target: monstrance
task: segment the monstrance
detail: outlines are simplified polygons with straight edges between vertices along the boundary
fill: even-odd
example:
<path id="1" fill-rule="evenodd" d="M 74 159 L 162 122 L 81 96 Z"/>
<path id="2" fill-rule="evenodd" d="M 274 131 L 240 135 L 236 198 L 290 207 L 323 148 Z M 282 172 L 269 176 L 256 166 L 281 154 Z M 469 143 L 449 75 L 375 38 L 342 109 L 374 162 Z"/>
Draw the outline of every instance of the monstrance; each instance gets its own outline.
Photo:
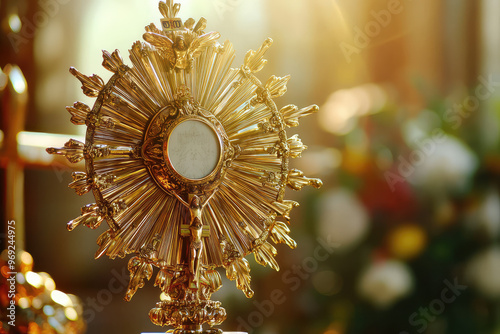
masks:
<path id="1" fill-rule="evenodd" d="M 73 172 L 70 186 L 80 195 L 92 191 L 96 202 L 82 207 L 82 215 L 67 224 L 69 231 L 82 224 L 95 230 L 104 220 L 110 228 L 98 237 L 96 258 L 106 255 L 113 259 L 134 253 L 128 264 L 130 280 L 124 300 L 129 300 L 150 278 L 157 267 L 155 283 L 162 291 L 162 298 L 148 314 L 152 322 L 161 326 L 167 325 L 175 328 L 174 333 L 200 333 L 221 331 L 210 327 L 224 322 L 227 314 L 219 302 L 210 300 L 212 293 L 221 288 L 221 278 L 217 268 L 224 267 L 227 275 L 248 298 L 253 296 L 250 284 L 250 268 L 245 256 L 253 253 L 257 263 L 279 270 L 275 257 L 277 251 L 271 243 L 284 243 L 293 248 L 297 245 L 289 235 L 289 213 L 298 203 L 284 199 L 286 186 L 299 191 L 305 185 L 321 187 L 321 180 L 305 177 L 301 171 L 289 168 L 289 159 L 299 157 L 306 147 L 296 135 L 288 137 L 285 130 L 298 125 L 298 119 L 319 110 L 315 105 L 300 109 L 291 104 L 278 110 L 273 99 L 284 94 L 289 77 L 272 76 L 263 84 L 255 75 L 268 62 L 262 57 L 273 42 L 268 38 L 258 50 L 248 52 L 241 67 L 231 68 L 235 50 L 230 42 L 218 44 L 219 32 L 205 32 L 206 21 L 203 17 L 197 22 L 191 18 L 183 22 L 177 15 L 181 5 L 169 0 L 158 4 L 161 15 L 161 31 L 154 24 L 146 25 L 145 42 L 136 41 L 129 52 L 132 66 L 125 65 L 117 49 L 112 53 L 103 50 L 103 66 L 114 74 L 106 84 L 98 75 L 86 76 L 71 67 L 70 72 L 81 81 L 84 95 L 97 98 L 92 108 L 79 101 L 67 108 L 74 124 L 87 126 L 85 143 L 71 139 L 61 148 L 48 148 L 49 153 L 64 155 L 72 163 L 85 159 L 86 172 Z"/>

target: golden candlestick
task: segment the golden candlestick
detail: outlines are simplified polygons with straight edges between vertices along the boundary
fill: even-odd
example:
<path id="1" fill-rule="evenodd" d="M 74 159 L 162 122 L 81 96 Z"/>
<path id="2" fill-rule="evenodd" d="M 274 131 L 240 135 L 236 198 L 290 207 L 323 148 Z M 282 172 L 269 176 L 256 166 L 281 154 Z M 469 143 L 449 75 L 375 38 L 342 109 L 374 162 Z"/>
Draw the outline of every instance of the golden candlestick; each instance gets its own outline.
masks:
<path id="1" fill-rule="evenodd" d="M 205 33 L 206 21 L 203 17 L 197 22 L 191 18 L 183 22 L 177 15 L 181 5 L 169 1 L 159 3 L 163 31 L 152 24 L 146 26 L 145 42 L 135 41 L 130 52 L 131 66 L 125 65 L 118 51 L 103 53 L 103 66 L 114 74 L 106 84 L 98 75 L 85 76 L 73 68 L 69 71 L 81 81 L 84 94 L 98 98 L 92 108 L 78 101 L 69 108 L 72 123 L 87 126 L 86 143 L 70 140 L 61 148 L 48 148 L 49 153 L 65 155 L 71 163 L 85 159 L 87 173 L 75 172 L 70 186 L 80 195 L 92 190 L 97 203 L 82 207 L 82 215 L 67 224 L 70 231 L 80 224 L 95 229 L 105 220 L 110 228 L 99 237 L 96 256 L 122 257 L 131 253 L 136 254 L 129 260 L 130 282 L 124 299 L 129 300 L 153 275 L 154 267 L 158 268 L 155 283 L 166 297 L 150 311 L 149 315 L 154 324 L 173 326 L 178 334 L 221 332 L 215 328 L 204 329 L 202 324 L 219 325 L 227 316 L 220 302 L 210 300 L 211 295 L 221 287 L 221 278 L 215 268 L 224 267 L 227 275 L 248 298 L 254 296 L 250 284 L 250 268 L 245 256 L 253 252 L 256 262 L 280 270 L 275 258 L 276 250 L 271 243 L 284 243 L 293 248 L 297 245 L 289 235 L 289 213 L 298 203 L 284 199 L 286 185 L 298 191 L 305 185 L 321 187 L 321 180 L 306 178 L 302 172 L 289 167 L 289 159 L 299 157 L 305 147 L 297 135 L 288 138 L 284 129 L 298 125 L 298 119 L 318 110 L 315 105 L 301 109 L 291 105 L 278 109 L 272 99 L 284 95 L 289 77 L 271 77 L 263 84 L 255 75 L 268 62 L 262 57 L 273 42 L 268 38 L 258 50 L 248 52 L 241 67 L 231 68 L 235 50 L 230 42 L 218 44 L 219 32 Z"/>

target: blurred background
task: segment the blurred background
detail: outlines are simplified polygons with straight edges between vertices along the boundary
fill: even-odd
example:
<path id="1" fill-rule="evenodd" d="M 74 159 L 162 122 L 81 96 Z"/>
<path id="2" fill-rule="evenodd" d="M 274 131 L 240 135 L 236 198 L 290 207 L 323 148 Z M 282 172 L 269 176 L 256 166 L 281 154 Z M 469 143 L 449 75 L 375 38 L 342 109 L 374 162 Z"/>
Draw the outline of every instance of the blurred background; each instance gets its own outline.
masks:
<path id="1" fill-rule="evenodd" d="M 214 295 L 229 312 L 222 328 L 263 334 L 422 333 L 500 333 L 500 141 L 500 3 L 496 0 L 191 0 L 181 1 L 180 18 L 208 18 L 207 31 L 216 30 L 233 43 L 238 53 L 233 67 L 240 66 L 247 49 L 257 49 L 268 36 L 275 40 L 265 57 L 270 61 L 258 77 L 292 74 L 287 94 L 276 101 L 278 106 L 319 104 L 320 112 L 301 121 L 301 127 L 288 130 L 289 136 L 298 133 L 309 149 L 291 163 L 310 177 L 320 177 L 325 186 L 286 195 L 302 204 L 292 212 L 291 235 L 299 244 L 295 251 L 278 246 L 280 273 L 259 266 L 251 259 L 254 299 L 248 299 L 223 276 L 224 287 Z M 80 297 L 88 333 L 133 333 L 166 331 L 151 325 L 147 315 L 159 297 L 152 280 L 127 303 L 123 299 L 127 282 L 126 260 L 93 259 L 99 232 L 81 228 L 69 234 L 64 224 L 80 215 L 80 207 L 95 202 L 90 194 L 80 197 L 67 187 L 72 171 L 84 168 L 45 154 L 45 146 L 61 146 L 70 138 L 82 138 L 86 127 L 72 125 L 65 107 L 79 100 L 93 106 L 93 100 L 83 95 L 78 81 L 67 72 L 71 65 L 88 75 L 95 73 L 107 80 L 109 72 L 101 67 L 101 50 L 120 50 L 124 59 L 133 42 L 141 39 L 145 26 L 160 19 L 157 0 L 0 0 L 0 86 L 2 101 L 2 225 L 13 219 L 17 222 L 17 246 L 33 255 L 33 272 L 49 273 L 56 285 L 45 283 L 45 289 L 57 289 Z M 77 333 L 60 324 L 76 316 L 71 312 L 49 326 L 41 324 L 55 318 L 53 309 L 37 312 L 38 325 L 30 327 L 29 333 Z M 10 332 L 1 312 L 3 332 Z M 29 331 L 19 326 L 10 333 Z M 2 292 L 7 290 L 4 274 Z M 8 239 L 3 233 L 3 249 Z M 1 298 L 3 313 L 6 298 Z"/>

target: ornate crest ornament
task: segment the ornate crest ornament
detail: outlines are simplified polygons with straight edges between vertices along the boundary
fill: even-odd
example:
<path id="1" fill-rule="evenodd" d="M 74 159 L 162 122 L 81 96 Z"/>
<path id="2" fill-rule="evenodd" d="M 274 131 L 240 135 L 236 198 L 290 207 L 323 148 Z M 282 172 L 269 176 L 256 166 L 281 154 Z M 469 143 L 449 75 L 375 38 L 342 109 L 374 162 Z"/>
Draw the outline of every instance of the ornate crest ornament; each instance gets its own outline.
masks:
<path id="1" fill-rule="evenodd" d="M 98 237 L 96 258 L 106 255 L 112 258 L 135 254 L 129 261 L 130 281 L 124 300 L 130 300 L 137 290 L 155 275 L 154 283 L 162 292 L 161 299 L 149 313 L 150 319 L 157 325 L 175 327 L 174 333 L 217 333 L 222 331 L 211 327 L 224 321 L 226 313 L 219 302 L 210 300 L 212 293 L 221 288 L 221 278 L 216 268 L 225 267 L 227 277 L 250 298 L 253 294 L 250 284 L 250 268 L 245 256 L 253 253 L 257 262 L 279 270 L 274 244 L 283 243 L 295 249 L 296 243 L 289 235 L 289 213 L 298 203 L 284 199 L 286 186 L 298 190 L 307 185 L 321 187 L 321 180 L 306 178 L 301 171 L 289 168 L 289 159 L 299 157 L 306 147 L 297 136 L 287 137 L 286 128 L 298 126 L 298 119 L 319 110 L 315 105 L 300 109 L 291 104 L 279 110 L 272 99 L 284 95 L 289 77 L 271 77 L 263 84 L 255 75 L 267 64 L 263 56 L 273 41 L 268 38 L 258 50 L 248 52 L 241 67 L 231 68 L 235 50 L 230 42 L 218 44 L 219 32 L 205 32 L 206 21 L 203 17 L 197 22 L 191 18 L 183 22 L 177 15 L 181 5 L 168 1 L 159 3 L 162 31 L 153 24 L 146 26 L 145 42 L 136 41 L 129 52 L 132 66 L 125 65 L 118 51 L 103 53 L 103 66 L 114 74 L 106 84 L 98 75 L 86 76 L 71 67 L 70 72 L 81 81 L 83 92 L 88 96 L 97 98 L 92 108 L 79 101 L 67 108 L 74 124 L 87 126 L 85 143 L 71 139 L 61 148 L 48 148 L 48 153 L 64 155 L 72 163 L 85 159 L 86 172 L 74 172 L 70 186 L 80 195 L 92 191 L 96 202 L 82 208 L 82 215 L 67 224 L 69 231 L 82 224 L 95 230 L 104 220 L 110 229 Z"/>

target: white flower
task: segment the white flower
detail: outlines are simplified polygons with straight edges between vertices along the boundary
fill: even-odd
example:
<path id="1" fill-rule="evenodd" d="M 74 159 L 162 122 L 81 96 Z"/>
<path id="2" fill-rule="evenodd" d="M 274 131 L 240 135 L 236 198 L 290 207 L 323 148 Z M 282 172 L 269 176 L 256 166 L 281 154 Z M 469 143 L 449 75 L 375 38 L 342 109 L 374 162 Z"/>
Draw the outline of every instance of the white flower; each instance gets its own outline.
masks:
<path id="1" fill-rule="evenodd" d="M 370 302 L 375 306 L 381 308 L 385 308 L 390 306 L 410 293 L 413 287 L 413 277 L 411 272 L 407 265 L 400 261 L 392 260 L 386 260 L 388 261 L 372 263 L 361 275 L 360 281 L 358 283 L 358 294 Z"/>
<path id="2" fill-rule="evenodd" d="M 476 208 L 468 215 L 467 224 L 470 229 L 482 232 L 491 239 L 494 239 L 498 237 L 500 233 L 500 198 L 498 192 L 492 188 L 486 195 L 477 208 Z"/>
<path id="3" fill-rule="evenodd" d="M 353 193 L 345 189 L 339 189 L 326 192 L 319 201 L 319 235 L 327 237 L 334 243 L 338 243 L 343 250 L 347 249 L 356 245 L 366 235 L 369 225 L 369 217 L 363 204 L 357 199 Z"/>
<path id="4" fill-rule="evenodd" d="M 421 186 L 438 191 L 443 190 L 460 190 L 467 186 L 469 179 L 478 166 L 477 158 L 471 150 L 462 142 L 458 138 L 447 135 L 442 135 L 428 138 L 416 144 L 414 149 L 406 160 L 414 170 L 409 176 L 409 180 L 412 184 Z"/>
<path id="5" fill-rule="evenodd" d="M 467 277 L 471 284 L 480 292 L 484 295 L 493 299 L 500 298 L 500 246 L 494 246 L 481 252 L 472 258 L 468 263 L 466 271 Z"/>

